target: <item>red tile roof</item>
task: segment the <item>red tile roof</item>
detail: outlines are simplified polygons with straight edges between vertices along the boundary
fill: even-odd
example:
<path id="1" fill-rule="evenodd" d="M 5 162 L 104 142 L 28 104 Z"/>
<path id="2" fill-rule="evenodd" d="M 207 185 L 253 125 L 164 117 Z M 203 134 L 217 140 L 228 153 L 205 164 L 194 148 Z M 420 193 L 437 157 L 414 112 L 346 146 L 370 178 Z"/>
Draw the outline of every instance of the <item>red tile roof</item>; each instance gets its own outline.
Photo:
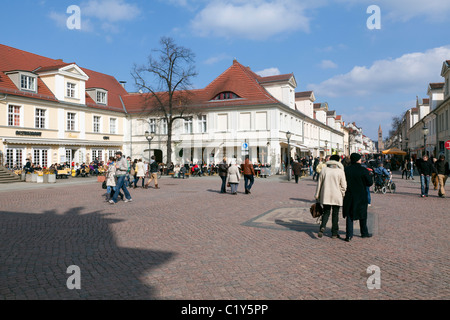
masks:
<path id="1" fill-rule="evenodd" d="M 265 105 L 281 103 L 267 91 L 262 84 L 279 81 L 289 81 L 294 74 L 288 74 L 266 77 L 262 77 L 253 72 L 250 68 L 244 66 L 234 59 L 232 65 L 203 89 L 192 90 L 190 98 L 193 107 L 200 108 L 208 108 L 230 106 Z M 0 44 L 0 93 L 7 93 L 16 95 L 27 96 L 39 99 L 57 101 L 55 96 L 38 76 L 38 94 L 24 92 L 17 88 L 5 72 L 19 70 L 37 73 L 59 69 L 74 63 L 66 63 L 59 59 L 48 58 Z M 86 84 L 86 89 L 95 88 L 101 88 L 108 91 L 108 106 L 97 104 L 86 92 L 86 105 L 90 107 L 120 112 L 139 113 L 143 112 L 146 104 L 145 99 L 150 95 L 128 93 L 114 77 L 99 72 L 79 67 L 90 77 Z M 240 98 L 227 100 L 212 100 L 221 92 L 233 92 Z M 178 99 L 185 92 L 177 92 Z"/>
<path id="2" fill-rule="evenodd" d="M 30 93 L 22 91 L 18 88 L 15 85 L 5 73 L 8 71 L 26 71 L 39 73 L 40 72 L 56 70 L 75 63 L 65 63 L 58 59 L 54 59 L 48 58 L 0 44 L 0 93 L 11 94 L 45 100 L 57 101 L 55 96 L 38 76 L 38 87 L 37 94 Z M 87 69 L 80 68 L 90 77 L 86 84 L 86 88 L 102 88 L 108 91 L 108 106 L 100 105 L 96 103 L 86 93 L 86 105 L 96 108 L 107 110 L 123 112 L 123 106 L 119 96 L 124 96 L 128 94 L 122 86 L 114 77 Z"/>
<path id="3" fill-rule="evenodd" d="M 295 94 L 295 98 L 310 98 L 312 96 L 313 92 L 314 91 L 307 91 L 303 92 L 296 92 Z"/>
<path id="4" fill-rule="evenodd" d="M 261 85 L 261 81 L 266 81 L 268 77 L 260 77 L 249 68 L 244 66 L 235 60 L 229 68 L 215 79 L 207 86 L 203 89 L 192 90 L 190 99 L 193 107 L 198 108 L 207 108 L 233 106 L 237 106 L 273 104 L 279 103 L 279 101 L 269 94 L 267 90 Z M 139 94 L 128 94 L 124 99 L 127 109 L 131 113 L 138 113 L 144 111 L 144 102 L 145 98 L 139 96 Z M 226 100 L 213 100 L 216 96 L 223 92 L 232 92 L 241 98 Z M 284 77 L 287 78 L 284 74 L 278 78 Z"/>

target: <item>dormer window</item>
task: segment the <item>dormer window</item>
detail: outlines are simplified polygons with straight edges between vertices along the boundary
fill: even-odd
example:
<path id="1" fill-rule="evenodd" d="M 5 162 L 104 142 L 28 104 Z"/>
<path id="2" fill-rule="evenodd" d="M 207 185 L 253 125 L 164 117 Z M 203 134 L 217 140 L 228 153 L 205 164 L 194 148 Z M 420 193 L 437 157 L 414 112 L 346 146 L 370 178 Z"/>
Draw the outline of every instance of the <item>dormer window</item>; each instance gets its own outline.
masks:
<path id="1" fill-rule="evenodd" d="M 97 90 L 96 97 L 96 102 L 100 104 L 107 104 L 107 92 L 105 91 Z"/>
<path id="2" fill-rule="evenodd" d="M 239 97 L 239 96 L 232 92 L 223 92 L 219 94 L 212 100 L 225 100 L 238 99 Z"/>
<path id="3" fill-rule="evenodd" d="M 32 91 L 36 91 L 36 77 L 21 74 L 21 89 L 23 90 Z"/>

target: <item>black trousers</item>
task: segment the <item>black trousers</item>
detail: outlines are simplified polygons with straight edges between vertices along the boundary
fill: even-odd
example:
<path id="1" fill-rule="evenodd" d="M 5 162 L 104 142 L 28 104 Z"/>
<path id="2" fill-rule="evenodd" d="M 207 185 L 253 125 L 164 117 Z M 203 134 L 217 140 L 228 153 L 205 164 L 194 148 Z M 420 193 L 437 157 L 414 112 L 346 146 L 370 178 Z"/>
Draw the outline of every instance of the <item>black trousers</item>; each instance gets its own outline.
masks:
<path id="1" fill-rule="evenodd" d="M 221 176 L 222 181 L 221 192 L 222 193 L 226 193 L 226 184 L 227 176 Z"/>
<path id="2" fill-rule="evenodd" d="M 338 235 L 339 228 L 338 224 L 339 218 L 339 212 L 340 206 L 334 205 L 325 205 L 324 203 L 323 208 L 324 210 L 322 218 L 322 222 L 320 226 L 320 229 L 325 228 L 329 219 L 330 214 L 332 214 L 332 235 L 334 236 Z"/>

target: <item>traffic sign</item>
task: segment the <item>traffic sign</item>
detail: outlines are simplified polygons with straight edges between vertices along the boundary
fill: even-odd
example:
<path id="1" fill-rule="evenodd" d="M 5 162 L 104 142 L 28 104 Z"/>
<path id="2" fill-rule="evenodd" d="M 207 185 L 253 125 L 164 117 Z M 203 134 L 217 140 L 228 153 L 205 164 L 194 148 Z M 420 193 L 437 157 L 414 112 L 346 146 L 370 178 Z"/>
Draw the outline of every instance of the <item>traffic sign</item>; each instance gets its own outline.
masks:
<path id="1" fill-rule="evenodd" d="M 449 140 L 445 142 L 445 148 L 448 150 L 450 150 L 450 140 Z"/>
<path id="2" fill-rule="evenodd" d="M 248 144 L 249 143 L 243 143 L 242 145 L 242 149 L 243 151 L 247 151 L 249 147 Z"/>

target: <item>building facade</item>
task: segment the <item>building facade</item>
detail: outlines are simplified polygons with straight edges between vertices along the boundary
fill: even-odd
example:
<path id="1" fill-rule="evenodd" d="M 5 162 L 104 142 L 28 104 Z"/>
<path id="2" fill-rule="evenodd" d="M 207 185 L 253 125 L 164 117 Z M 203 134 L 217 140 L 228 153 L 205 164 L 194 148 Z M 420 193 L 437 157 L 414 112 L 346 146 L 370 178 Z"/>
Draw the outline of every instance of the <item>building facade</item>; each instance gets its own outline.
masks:
<path id="1" fill-rule="evenodd" d="M 127 155 L 147 161 L 150 155 L 155 155 L 158 161 L 165 163 L 167 159 L 168 126 L 165 119 L 152 112 L 145 94 L 128 92 L 114 77 L 81 67 L 76 64 L 48 58 L 0 44 L 0 112 L 5 116 L 0 118 L 0 159 L 4 165 L 22 167 L 27 159 L 44 167 L 63 162 L 88 163 L 97 158 L 104 161 L 120 149 Z M 234 59 L 232 65 L 203 89 L 192 90 L 191 103 L 185 107 L 189 112 L 175 122 L 173 127 L 171 160 L 176 164 L 197 163 L 219 163 L 223 157 L 242 159 L 248 154 L 251 161 L 271 165 L 272 174 L 283 171 L 289 157 L 316 156 L 347 153 L 349 145 L 352 152 L 363 152 L 368 149 L 369 139 L 363 136 L 360 127 L 355 141 L 349 141 L 349 130 L 341 117 L 325 103 L 317 103 L 313 92 L 296 92 L 297 80 L 293 74 L 261 77 Z M 149 143 L 146 132 L 154 133 L 154 137 Z"/>

